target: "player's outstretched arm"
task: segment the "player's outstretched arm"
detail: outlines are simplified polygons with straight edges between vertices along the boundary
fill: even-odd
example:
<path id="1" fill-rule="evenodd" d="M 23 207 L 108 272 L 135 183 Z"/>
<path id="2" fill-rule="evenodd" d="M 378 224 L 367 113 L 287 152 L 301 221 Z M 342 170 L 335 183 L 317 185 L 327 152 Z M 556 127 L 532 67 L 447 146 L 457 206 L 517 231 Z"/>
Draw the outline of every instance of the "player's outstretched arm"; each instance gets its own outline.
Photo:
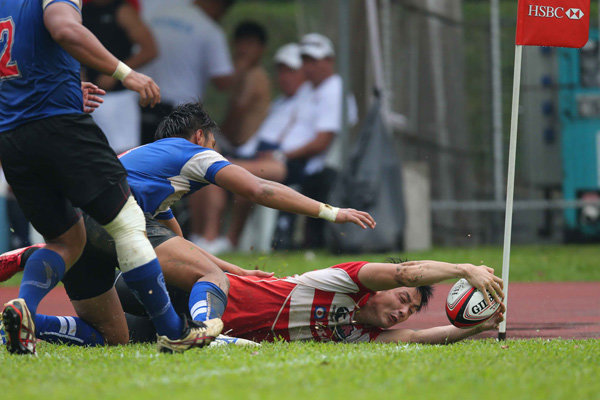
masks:
<path id="1" fill-rule="evenodd" d="M 448 344 L 456 342 L 488 330 L 497 330 L 499 324 L 504 318 L 502 313 L 497 313 L 489 319 L 481 324 L 469 329 L 463 329 L 455 327 L 451 325 L 435 327 L 416 331 L 408 329 L 391 329 L 383 331 L 374 341 L 389 343 L 391 342 L 400 343 L 443 344 Z"/>
<path id="2" fill-rule="evenodd" d="M 434 284 L 449 279 L 457 279 L 464 278 L 468 280 L 470 284 L 482 292 L 488 291 L 499 304 L 504 296 L 502 291 L 503 285 L 502 279 L 494 275 L 493 269 L 483 265 L 477 266 L 470 264 L 456 264 L 427 260 L 411 261 L 398 264 L 386 263 L 369 263 L 362 267 L 357 276 L 365 286 L 372 290 L 386 290 L 398 287 L 414 287 Z"/>
<path id="3" fill-rule="evenodd" d="M 102 73 L 123 81 L 125 87 L 140 93 L 140 104 L 144 106 L 149 105 L 153 106 L 160 101 L 160 90 L 151 78 L 133 71 L 110 53 L 101 43 L 81 22 L 81 15 L 73 6 L 64 2 L 56 2 L 48 5 L 44 11 L 44 25 L 54 40 L 72 56 L 81 63 Z"/>
<path id="4" fill-rule="evenodd" d="M 257 204 L 284 211 L 327 220 L 338 223 L 345 223 L 350 222 L 362 227 L 363 229 L 375 227 L 375 221 L 368 213 L 352 209 L 339 209 L 319 202 L 307 197 L 284 185 L 256 177 L 242 167 L 235 165 L 228 165 L 220 170 L 215 177 L 215 182 L 221 187 L 244 197 Z"/>

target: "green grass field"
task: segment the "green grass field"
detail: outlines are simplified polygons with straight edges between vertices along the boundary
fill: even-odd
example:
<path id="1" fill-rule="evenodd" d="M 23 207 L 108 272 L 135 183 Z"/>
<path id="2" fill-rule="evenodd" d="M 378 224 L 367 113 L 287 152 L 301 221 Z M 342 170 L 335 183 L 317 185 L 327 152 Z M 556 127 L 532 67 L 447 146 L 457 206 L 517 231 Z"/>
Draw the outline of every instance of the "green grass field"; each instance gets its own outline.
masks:
<path id="1" fill-rule="evenodd" d="M 3 381 L 0 399 L 144 399 L 322 399 L 399 398 L 404 399 L 591 399 L 600 398 L 600 342 L 596 340 L 521 340 L 502 343 L 491 340 L 477 340 L 442 346 L 379 344 L 361 344 L 275 343 L 256 348 L 211 348 L 175 355 L 158 355 L 150 344 L 113 348 L 77 348 L 39 343 L 37 357 L 16 357 L 0 351 Z M 600 252 L 599 246 L 517 246 L 512 253 L 511 281 L 600 281 L 600 269 L 597 262 Z M 339 256 L 295 252 L 260 256 L 232 254 L 226 258 L 248 268 L 259 267 L 283 276 L 350 260 L 382 260 L 384 255 Z M 500 271 L 501 249 L 497 247 L 468 249 L 438 249 L 426 252 L 399 254 L 409 259 L 436 259 L 457 262 L 486 263 Z M 9 284 L 19 283 L 16 276 Z"/>

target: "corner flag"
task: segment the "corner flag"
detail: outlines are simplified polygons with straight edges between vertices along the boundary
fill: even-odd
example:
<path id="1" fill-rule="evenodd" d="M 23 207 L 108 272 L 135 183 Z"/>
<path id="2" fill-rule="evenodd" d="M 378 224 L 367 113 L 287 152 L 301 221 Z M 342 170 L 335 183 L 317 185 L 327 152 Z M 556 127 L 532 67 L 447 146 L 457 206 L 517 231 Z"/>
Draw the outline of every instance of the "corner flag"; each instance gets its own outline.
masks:
<path id="1" fill-rule="evenodd" d="M 518 9 L 516 38 L 512 105 L 507 182 L 505 224 L 502 271 L 502 278 L 504 282 L 504 303 L 507 307 L 508 299 L 508 291 L 514 190 L 519 102 L 522 53 L 523 46 L 542 46 L 582 48 L 587 42 L 589 33 L 590 0 L 518 0 Z M 499 326 L 498 340 L 506 339 L 506 318 Z"/>
<path id="2" fill-rule="evenodd" d="M 518 14 L 516 36 L 516 45 L 523 45 L 581 48 L 588 42 L 589 28 L 590 0 L 518 0 Z"/>

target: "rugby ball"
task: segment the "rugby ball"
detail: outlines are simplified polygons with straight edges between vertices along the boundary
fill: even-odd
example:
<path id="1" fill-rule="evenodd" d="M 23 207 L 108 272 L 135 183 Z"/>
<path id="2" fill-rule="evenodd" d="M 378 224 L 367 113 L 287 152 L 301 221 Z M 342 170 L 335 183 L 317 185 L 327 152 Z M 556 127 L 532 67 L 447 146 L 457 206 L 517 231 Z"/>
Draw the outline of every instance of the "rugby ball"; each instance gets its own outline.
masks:
<path id="1" fill-rule="evenodd" d="M 445 309 L 448 318 L 453 325 L 460 328 L 469 328 L 477 325 L 494 315 L 500 305 L 488 294 L 490 301 L 490 305 L 486 304 L 482 293 L 468 283 L 467 279 L 460 279 L 451 289 L 448 295 Z"/>

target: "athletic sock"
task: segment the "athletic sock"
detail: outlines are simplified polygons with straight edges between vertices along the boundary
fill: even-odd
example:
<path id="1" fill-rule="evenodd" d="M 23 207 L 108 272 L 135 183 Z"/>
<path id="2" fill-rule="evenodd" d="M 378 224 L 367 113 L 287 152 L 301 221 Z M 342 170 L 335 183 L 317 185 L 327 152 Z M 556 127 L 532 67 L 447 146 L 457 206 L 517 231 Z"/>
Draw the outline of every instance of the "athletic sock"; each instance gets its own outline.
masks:
<path id="1" fill-rule="evenodd" d="M 35 315 L 38 306 L 43 297 L 53 289 L 62 278 L 65 272 L 65 263 L 61 256 L 57 253 L 51 250 L 45 248 L 37 251 L 29 257 L 26 264 L 19 292 L 19 297 L 24 299 L 32 315 Z"/>
<path id="2" fill-rule="evenodd" d="M 164 282 L 164 278 L 157 258 L 145 264 L 135 268 L 122 274 L 125 281 L 137 298 L 142 302 L 156 329 L 158 334 L 162 336 L 166 336 L 172 339 L 177 339 L 181 337 L 184 325 L 183 320 L 178 316 L 173 307 Z"/>
<path id="3" fill-rule="evenodd" d="M 36 337 L 50 343 L 64 344 L 80 346 L 101 346 L 105 344 L 104 339 L 100 333 L 94 328 L 78 317 L 66 316 L 49 316 L 37 314 L 35 318 Z"/>
<path id="4" fill-rule="evenodd" d="M 214 318 L 220 318 L 224 313 L 227 303 L 227 295 L 218 286 L 211 282 L 205 281 L 197 281 L 194 285 L 190 293 L 189 300 L 189 306 L 191 317 L 196 321 L 205 321 Z"/>

